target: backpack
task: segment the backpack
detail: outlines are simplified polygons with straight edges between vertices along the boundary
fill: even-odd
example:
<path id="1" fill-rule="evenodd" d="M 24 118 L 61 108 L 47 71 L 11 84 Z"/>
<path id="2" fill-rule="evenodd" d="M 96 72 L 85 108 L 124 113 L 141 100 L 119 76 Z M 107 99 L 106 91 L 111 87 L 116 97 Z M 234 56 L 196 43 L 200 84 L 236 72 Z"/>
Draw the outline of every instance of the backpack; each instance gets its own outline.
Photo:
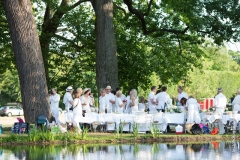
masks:
<path id="1" fill-rule="evenodd" d="M 213 135 L 219 134 L 218 133 L 218 128 L 214 128 L 211 133 Z"/>
<path id="2" fill-rule="evenodd" d="M 202 131 L 199 125 L 198 124 L 194 124 L 190 130 L 192 133 L 193 134 L 202 134 Z"/>
<path id="3" fill-rule="evenodd" d="M 208 134 L 210 133 L 209 128 L 207 126 L 203 126 L 202 131 L 203 133 Z"/>

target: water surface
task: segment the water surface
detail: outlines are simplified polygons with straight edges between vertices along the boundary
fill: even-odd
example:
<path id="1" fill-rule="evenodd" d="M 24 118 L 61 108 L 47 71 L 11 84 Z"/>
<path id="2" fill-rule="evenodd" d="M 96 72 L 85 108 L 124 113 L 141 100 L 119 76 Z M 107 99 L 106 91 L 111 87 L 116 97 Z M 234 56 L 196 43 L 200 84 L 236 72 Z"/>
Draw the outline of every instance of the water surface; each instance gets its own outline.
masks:
<path id="1" fill-rule="evenodd" d="M 57 146 L 6 146 L 0 147 L 0 160 L 136 160 L 190 160 L 240 160 L 240 151 L 239 147 L 240 143 L 238 142 L 233 143 L 229 142 L 210 142 L 212 143 L 196 144 L 165 144 L 161 143 L 147 144 L 127 144 L 111 145 L 113 144 L 105 145 L 79 145 Z"/>

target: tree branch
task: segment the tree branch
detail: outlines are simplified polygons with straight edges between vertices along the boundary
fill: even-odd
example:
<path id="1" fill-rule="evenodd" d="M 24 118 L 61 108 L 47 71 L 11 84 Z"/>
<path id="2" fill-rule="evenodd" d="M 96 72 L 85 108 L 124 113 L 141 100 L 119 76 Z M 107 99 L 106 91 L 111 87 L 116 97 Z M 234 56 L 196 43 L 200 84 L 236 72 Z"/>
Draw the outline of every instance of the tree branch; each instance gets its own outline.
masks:
<path id="1" fill-rule="evenodd" d="M 153 0 L 150 0 L 149 5 L 148 3 L 148 8 L 146 13 L 144 13 L 144 16 L 147 16 L 149 13 L 151 9 L 151 6 L 153 2 Z"/>
<path id="2" fill-rule="evenodd" d="M 115 5 L 113 6 L 119 10 L 123 11 L 124 15 L 126 15 L 127 14 L 125 9 L 124 9 L 120 7 L 114 3 L 113 5 Z"/>
<path id="3" fill-rule="evenodd" d="M 189 28 L 190 27 L 187 27 L 183 30 L 168 29 L 162 28 L 164 29 L 159 29 L 147 30 L 146 22 L 145 19 L 145 15 L 141 12 L 133 7 L 132 2 L 132 0 L 124 0 L 124 2 L 127 6 L 129 11 L 133 14 L 141 21 L 143 34 L 146 35 L 148 35 L 155 32 L 168 32 L 176 34 L 185 34 Z M 150 8 L 151 6 L 149 3 L 148 7 Z"/>
<path id="4" fill-rule="evenodd" d="M 78 52 L 79 51 L 82 50 L 85 46 L 86 45 L 79 46 L 76 44 L 71 40 L 56 34 L 54 34 L 54 38 L 55 37 L 64 41 L 70 43 L 72 47 L 76 48 Z"/>

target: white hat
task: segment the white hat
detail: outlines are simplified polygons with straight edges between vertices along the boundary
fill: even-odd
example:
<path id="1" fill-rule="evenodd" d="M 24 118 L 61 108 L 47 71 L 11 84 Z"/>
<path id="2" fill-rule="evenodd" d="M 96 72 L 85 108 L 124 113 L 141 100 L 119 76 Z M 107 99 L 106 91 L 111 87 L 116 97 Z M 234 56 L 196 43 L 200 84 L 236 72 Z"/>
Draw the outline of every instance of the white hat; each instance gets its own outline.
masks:
<path id="1" fill-rule="evenodd" d="M 111 91 L 111 86 L 107 86 L 106 89 L 110 89 Z"/>
<path id="2" fill-rule="evenodd" d="M 73 90 L 72 86 L 68 86 L 66 90 L 66 91 L 70 91 Z"/>
<path id="3" fill-rule="evenodd" d="M 85 88 L 83 92 L 84 94 L 88 91 L 90 91 L 90 88 Z"/>

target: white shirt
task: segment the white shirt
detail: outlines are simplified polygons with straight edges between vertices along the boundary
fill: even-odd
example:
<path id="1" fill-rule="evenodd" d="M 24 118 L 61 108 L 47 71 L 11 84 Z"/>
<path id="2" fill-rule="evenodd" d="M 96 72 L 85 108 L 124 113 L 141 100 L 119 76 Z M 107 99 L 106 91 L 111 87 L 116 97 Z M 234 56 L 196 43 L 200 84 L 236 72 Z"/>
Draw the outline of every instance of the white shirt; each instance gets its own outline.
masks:
<path id="1" fill-rule="evenodd" d="M 179 102 L 182 98 L 184 98 L 188 99 L 188 96 L 186 92 L 181 92 L 183 93 L 178 93 L 178 98 Z"/>
<path id="2" fill-rule="evenodd" d="M 71 106 L 70 101 L 73 101 L 72 95 L 68 92 L 67 91 L 64 95 L 63 102 L 65 104 L 65 108 L 67 112 L 70 107 Z"/>
<path id="3" fill-rule="evenodd" d="M 220 93 L 215 97 L 214 101 L 214 105 L 216 108 L 217 109 L 225 109 L 227 103 L 227 99 L 224 94 Z"/>
<path id="4" fill-rule="evenodd" d="M 131 100 L 129 94 L 126 98 L 127 103 L 126 104 L 126 108 L 128 108 Z"/>
<path id="5" fill-rule="evenodd" d="M 115 102 L 116 106 L 117 112 L 122 114 L 123 112 L 123 107 L 125 106 L 121 106 L 121 107 L 119 106 L 123 104 L 122 99 L 117 97 L 116 100 L 116 104 Z"/>
<path id="6" fill-rule="evenodd" d="M 152 100 L 156 101 L 155 100 L 155 97 L 154 92 L 150 92 L 150 94 L 148 96 L 148 102 L 149 110 L 151 111 L 156 109 L 156 105 L 152 103 L 151 99 Z"/>
<path id="7" fill-rule="evenodd" d="M 56 95 L 51 95 L 50 98 L 50 106 L 51 110 L 59 110 L 59 104 L 60 98 L 59 94 L 54 94 Z"/>
<path id="8" fill-rule="evenodd" d="M 109 107 L 112 107 L 112 102 L 111 104 L 110 100 L 115 101 L 115 96 L 111 93 L 107 93 L 109 94 L 105 93 L 107 94 L 105 95 L 108 100 L 109 105 L 108 103 Z"/>
<path id="9" fill-rule="evenodd" d="M 237 95 L 234 99 L 232 103 L 232 104 L 234 108 L 233 110 L 236 111 L 240 111 L 240 95 Z"/>
<path id="10" fill-rule="evenodd" d="M 108 108 L 108 104 L 109 105 L 107 97 L 105 95 L 104 97 L 100 96 L 99 99 L 99 111 L 100 113 L 103 112 L 105 113 L 105 108 Z"/>
<path id="11" fill-rule="evenodd" d="M 192 98 L 189 98 L 186 103 L 186 106 L 189 107 L 191 105 L 195 105 L 195 109 L 199 111 L 200 110 L 200 106 L 196 99 Z"/>
<path id="12" fill-rule="evenodd" d="M 138 110 L 140 111 L 144 111 L 145 109 L 145 104 L 143 103 L 139 103 L 138 106 Z"/>
<path id="13" fill-rule="evenodd" d="M 126 100 L 126 97 L 123 93 L 121 96 L 121 100 L 123 101 Z"/>
<path id="14" fill-rule="evenodd" d="M 160 92 L 159 94 L 158 92 L 156 99 L 158 102 L 157 110 L 158 109 L 164 109 L 165 103 L 170 104 L 171 103 L 171 99 L 169 95 L 165 92 Z"/>

